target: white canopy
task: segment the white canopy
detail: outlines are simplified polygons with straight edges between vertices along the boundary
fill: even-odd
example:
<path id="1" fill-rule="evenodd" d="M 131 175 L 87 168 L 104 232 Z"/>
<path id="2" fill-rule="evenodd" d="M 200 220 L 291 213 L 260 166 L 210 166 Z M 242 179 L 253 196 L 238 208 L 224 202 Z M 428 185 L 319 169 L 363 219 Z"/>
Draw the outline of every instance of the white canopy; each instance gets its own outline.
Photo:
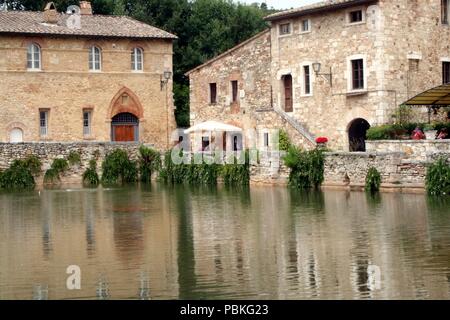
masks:
<path id="1" fill-rule="evenodd" d="M 206 121 L 208 122 L 201 123 L 190 128 L 184 131 L 185 134 L 190 134 L 190 133 L 207 131 L 208 132 L 240 132 L 244 131 L 240 128 L 222 123 L 214 121 Z"/>

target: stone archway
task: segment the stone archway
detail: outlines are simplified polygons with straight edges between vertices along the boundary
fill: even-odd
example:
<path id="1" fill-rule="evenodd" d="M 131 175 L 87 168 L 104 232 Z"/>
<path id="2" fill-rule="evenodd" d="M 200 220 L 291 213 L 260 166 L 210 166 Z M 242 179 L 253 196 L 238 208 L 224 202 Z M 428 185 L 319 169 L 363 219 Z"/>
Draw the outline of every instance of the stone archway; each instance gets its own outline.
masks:
<path id="1" fill-rule="evenodd" d="M 109 120 L 115 116 L 120 113 L 130 113 L 134 115 L 141 121 L 144 117 L 144 111 L 142 105 L 139 100 L 136 94 L 127 87 L 122 87 L 112 100 L 109 108 L 108 117 Z"/>
<path id="2" fill-rule="evenodd" d="M 139 141 L 140 131 L 140 123 L 143 122 L 144 114 L 143 108 L 136 94 L 126 87 L 123 87 L 114 97 L 111 102 L 108 114 L 108 119 L 111 123 L 111 140 L 117 142 L 135 142 Z"/>
<path id="3" fill-rule="evenodd" d="M 352 152 L 366 152 L 366 147 L 367 131 L 371 127 L 368 121 L 362 118 L 358 118 L 349 123 L 348 127 L 349 151 Z"/>

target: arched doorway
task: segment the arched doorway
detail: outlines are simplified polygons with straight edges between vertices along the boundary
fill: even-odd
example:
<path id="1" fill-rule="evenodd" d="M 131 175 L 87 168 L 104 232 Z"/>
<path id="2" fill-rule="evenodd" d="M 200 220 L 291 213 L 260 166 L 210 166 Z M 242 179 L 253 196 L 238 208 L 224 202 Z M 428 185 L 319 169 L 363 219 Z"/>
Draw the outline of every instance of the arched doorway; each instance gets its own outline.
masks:
<path id="1" fill-rule="evenodd" d="M 23 130 L 19 128 L 13 128 L 10 132 L 10 143 L 19 143 L 23 142 Z"/>
<path id="2" fill-rule="evenodd" d="M 350 123 L 348 131 L 349 139 L 349 146 L 350 152 L 366 152 L 366 136 L 367 132 L 370 128 L 370 124 L 365 119 L 359 118 L 354 120 Z"/>
<path id="3" fill-rule="evenodd" d="M 117 142 L 135 142 L 139 141 L 139 119 L 134 115 L 130 113 L 120 113 L 112 118 L 111 126 L 112 126 L 111 130 L 112 134 L 112 141 Z"/>

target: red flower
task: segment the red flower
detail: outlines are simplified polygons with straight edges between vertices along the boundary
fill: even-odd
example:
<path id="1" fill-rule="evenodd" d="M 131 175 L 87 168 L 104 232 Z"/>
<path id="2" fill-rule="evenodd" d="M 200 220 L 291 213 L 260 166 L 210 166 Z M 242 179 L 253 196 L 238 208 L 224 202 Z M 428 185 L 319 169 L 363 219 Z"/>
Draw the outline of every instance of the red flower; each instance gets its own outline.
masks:
<path id="1" fill-rule="evenodd" d="M 316 139 L 316 143 L 320 144 L 324 144 L 328 142 L 328 138 L 324 137 L 320 137 Z"/>

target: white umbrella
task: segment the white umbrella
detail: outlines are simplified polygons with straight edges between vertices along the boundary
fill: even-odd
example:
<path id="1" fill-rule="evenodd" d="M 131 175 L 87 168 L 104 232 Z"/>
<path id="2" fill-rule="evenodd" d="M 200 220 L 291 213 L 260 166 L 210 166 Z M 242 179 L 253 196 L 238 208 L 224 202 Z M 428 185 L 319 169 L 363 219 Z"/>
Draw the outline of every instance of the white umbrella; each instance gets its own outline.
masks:
<path id="1" fill-rule="evenodd" d="M 201 123 L 190 128 L 184 131 L 185 134 L 190 134 L 190 133 L 207 131 L 210 132 L 240 132 L 244 131 L 241 128 L 214 121 L 206 121 L 208 122 Z"/>

